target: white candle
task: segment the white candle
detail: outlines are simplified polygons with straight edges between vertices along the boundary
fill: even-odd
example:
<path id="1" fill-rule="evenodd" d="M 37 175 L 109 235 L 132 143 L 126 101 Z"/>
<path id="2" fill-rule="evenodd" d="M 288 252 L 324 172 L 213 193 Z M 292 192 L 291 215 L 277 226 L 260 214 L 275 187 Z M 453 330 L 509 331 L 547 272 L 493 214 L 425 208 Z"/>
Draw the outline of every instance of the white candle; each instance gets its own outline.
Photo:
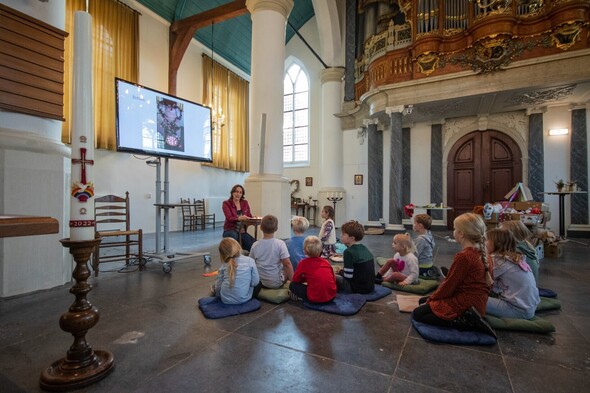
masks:
<path id="1" fill-rule="evenodd" d="M 70 229 L 70 239 L 74 241 L 90 240 L 95 238 L 94 193 L 93 175 L 94 153 L 93 89 L 92 82 L 92 18 L 87 12 L 76 11 L 74 21 L 74 56 L 73 63 L 71 136 L 72 141 L 71 150 L 72 165 L 71 174 L 71 200 L 69 225 Z"/>

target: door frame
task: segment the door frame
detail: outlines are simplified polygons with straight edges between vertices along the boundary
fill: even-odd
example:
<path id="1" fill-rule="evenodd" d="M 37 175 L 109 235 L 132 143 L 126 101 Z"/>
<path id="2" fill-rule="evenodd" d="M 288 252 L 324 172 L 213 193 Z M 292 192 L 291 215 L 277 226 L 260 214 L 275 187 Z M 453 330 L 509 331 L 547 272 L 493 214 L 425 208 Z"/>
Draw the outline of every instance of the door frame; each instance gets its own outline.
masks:
<path id="1" fill-rule="evenodd" d="M 443 128 L 442 177 L 444 201 L 446 202 L 448 191 L 448 161 L 450 152 L 453 147 L 461 138 L 470 133 L 476 131 L 494 130 L 505 134 L 512 138 L 519 147 L 521 151 L 522 177 L 524 183 L 528 186 L 528 163 L 529 159 L 528 150 L 528 117 L 524 111 L 505 113 L 488 117 L 451 119 L 444 121 Z M 447 220 L 447 215 L 446 212 L 442 220 L 446 226 Z"/>

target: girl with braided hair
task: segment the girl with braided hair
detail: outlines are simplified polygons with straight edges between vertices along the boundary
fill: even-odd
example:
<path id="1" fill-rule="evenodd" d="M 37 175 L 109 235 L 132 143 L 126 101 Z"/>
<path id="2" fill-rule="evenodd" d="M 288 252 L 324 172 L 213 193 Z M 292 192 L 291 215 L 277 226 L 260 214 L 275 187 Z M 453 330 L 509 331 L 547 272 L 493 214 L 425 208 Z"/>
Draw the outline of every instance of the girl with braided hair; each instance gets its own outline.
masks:
<path id="1" fill-rule="evenodd" d="M 479 331 L 496 337 L 495 332 L 481 316 L 485 314 L 488 296 L 493 280 L 491 275 L 492 267 L 486 251 L 485 224 L 481 216 L 473 213 L 465 213 L 455 218 L 453 235 L 457 243 L 461 245 L 462 249 L 454 258 L 446 278 L 431 296 L 420 299 L 420 306 L 413 311 L 412 318 L 419 322 L 439 326 L 454 327 L 460 330 L 468 330 Z"/>
<path id="2" fill-rule="evenodd" d="M 226 304 L 241 304 L 249 301 L 252 297 L 254 288 L 259 282 L 259 274 L 254 260 L 247 256 L 242 255 L 242 250 L 240 244 L 233 238 L 228 237 L 222 239 L 219 245 L 219 251 L 222 264 L 218 271 L 217 280 L 212 288 L 212 292 L 213 296 L 220 297 L 222 302 Z"/>

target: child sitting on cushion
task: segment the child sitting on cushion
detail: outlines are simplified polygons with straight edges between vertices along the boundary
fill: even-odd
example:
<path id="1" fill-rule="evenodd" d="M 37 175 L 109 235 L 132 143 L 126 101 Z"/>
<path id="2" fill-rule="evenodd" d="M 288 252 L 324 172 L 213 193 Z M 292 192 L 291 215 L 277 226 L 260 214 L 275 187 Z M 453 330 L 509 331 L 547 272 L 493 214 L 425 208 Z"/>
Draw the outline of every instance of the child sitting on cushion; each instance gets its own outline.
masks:
<path id="1" fill-rule="evenodd" d="M 335 298 L 337 289 L 335 276 L 333 268 L 327 260 L 320 257 L 322 250 L 322 244 L 320 239 L 315 236 L 309 236 L 305 238 L 303 246 L 307 257 L 300 261 L 294 274 L 289 287 L 291 298 L 296 300 L 299 298 L 315 303 L 323 303 L 331 301 Z"/>
<path id="2" fill-rule="evenodd" d="M 531 269 L 527 263 L 523 254 L 517 252 L 515 239 L 511 232 L 503 229 L 492 229 L 486 232 L 487 239 L 486 243 L 487 249 L 493 260 L 493 266 L 494 284 L 492 290 L 492 296 L 487 299 L 486 313 L 502 318 L 513 318 L 530 319 L 534 317 L 536 308 L 540 302 L 539 292 Z"/>
<path id="3" fill-rule="evenodd" d="M 531 269 L 536 283 L 538 282 L 539 260 L 537 255 L 535 249 L 529 241 L 532 235 L 526 225 L 519 220 L 503 221 L 500 226 L 501 229 L 505 229 L 511 232 L 516 240 L 516 249 L 526 257 L 526 261 Z"/>
<path id="4" fill-rule="evenodd" d="M 374 256 L 365 245 L 358 243 L 364 238 L 364 227 L 356 221 L 350 221 L 342 225 L 341 230 L 341 242 L 348 247 L 343 254 L 343 268 L 339 270 L 336 279 L 337 287 L 339 292 L 357 293 L 366 294 L 374 291 L 375 268 L 374 267 Z"/>
<path id="5" fill-rule="evenodd" d="M 430 277 L 435 277 L 439 275 L 438 270 L 439 269 L 433 268 L 433 253 L 435 242 L 431 232 L 432 220 L 428 214 L 418 214 L 413 217 L 413 231 L 419 235 L 414 239 L 415 246 L 415 250 L 414 252 L 417 258 L 419 266 L 419 275 Z"/>
<path id="6" fill-rule="evenodd" d="M 224 304 L 242 304 L 252 299 L 254 287 L 258 285 L 259 281 L 259 275 L 254 260 L 247 256 L 241 255 L 241 246 L 235 239 L 228 237 L 222 239 L 219 245 L 219 252 L 222 264 L 218 271 L 217 279 L 212 289 L 213 296 L 219 297 Z"/>
<path id="7" fill-rule="evenodd" d="M 394 257 L 386 262 L 381 268 L 377 274 L 374 282 L 380 285 L 383 281 L 396 283 L 401 286 L 410 285 L 419 283 L 418 276 L 418 260 L 415 254 L 413 253 L 416 249 L 410 235 L 406 234 L 398 234 L 393 237 L 392 247 L 395 252 Z"/>
<path id="8" fill-rule="evenodd" d="M 446 278 L 431 296 L 422 298 L 418 303 L 422 304 L 412 312 L 412 318 L 416 321 L 432 325 L 447 327 L 454 327 L 461 330 L 470 330 L 479 331 L 496 337 L 495 332 L 481 316 L 485 314 L 487 301 L 493 281 L 490 271 L 490 263 L 488 259 L 485 242 L 485 236 L 486 226 L 482 216 L 472 213 L 464 213 L 455 218 L 453 236 L 462 249 L 454 258 Z"/>
<path id="9" fill-rule="evenodd" d="M 263 233 L 263 238 L 255 242 L 252 246 L 249 256 L 254 259 L 260 276 L 260 282 L 254 291 L 254 296 L 257 296 L 261 288 L 280 288 L 284 283 L 292 278 L 293 274 L 293 268 L 290 261 L 287 247 L 284 241 L 273 237 L 278 228 L 278 221 L 276 217 L 272 215 L 266 215 L 261 220 L 260 227 Z"/>
<path id="10" fill-rule="evenodd" d="M 304 247 L 305 233 L 309 227 L 309 222 L 306 217 L 296 216 L 291 219 L 291 227 L 293 232 L 293 236 L 285 242 L 289 251 L 290 259 L 294 271 L 295 271 L 300 260 L 305 259 Z"/>

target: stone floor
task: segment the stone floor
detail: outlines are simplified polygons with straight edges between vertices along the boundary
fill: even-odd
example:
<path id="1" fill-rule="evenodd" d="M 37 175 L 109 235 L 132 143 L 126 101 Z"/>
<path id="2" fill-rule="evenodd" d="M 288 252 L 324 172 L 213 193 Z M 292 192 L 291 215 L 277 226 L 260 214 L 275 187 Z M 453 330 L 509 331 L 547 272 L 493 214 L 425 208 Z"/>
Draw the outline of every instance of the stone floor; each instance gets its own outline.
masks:
<path id="1" fill-rule="evenodd" d="M 220 266 L 216 248 L 221 235 L 220 227 L 204 231 L 171 233 L 171 247 L 177 250 L 210 251 L 213 257 L 211 268 L 204 265 L 202 257 L 176 262 L 169 274 L 164 273 L 161 264 L 149 261 L 144 271 L 128 271 L 115 263 L 102 265 L 99 277 L 91 277 L 93 289 L 87 297 L 100 311 L 100 321 L 86 336 L 92 348 L 111 351 L 115 359 L 115 370 L 104 379 L 78 391 L 87 392 L 441 392 L 585 392 L 590 382 L 590 282 L 589 247 L 574 243 L 563 243 L 563 257 L 542 260 L 539 286 L 557 291 L 563 306 L 561 311 L 542 314 L 558 328 L 554 334 L 541 335 L 499 331 L 498 344 L 491 347 L 459 346 L 435 344 L 423 340 L 410 325 L 410 314 L 398 312 L 395 293 L 376 302 L 366 304 L 357 315 L 345 317 L 308 310 L 295 301 L 279 305 L 264 303 L 258 312 L 216 320 L 205 319 L 196 305 L 199 298 L 207 295 L 214 278 L 201 275 Z M 39 392 L 39 374 L 54 361 L 64 356 L 73 341 L 72 336 L 59 329 L 58 319 L 74 300 L 68 285 L 42 292 L 0 301 L 0 392 Z M 448 267 L 458 246 L 445 240 L 450 232 L 436 232 L 437 242 L 435 264 Z M 378 256 L 390 256 L 391 235 L 372 235 L 362 241 Z M 145 248 L 155 247 L 153 235 L 146 235 Z M 312 228 L 309 233 L 316 234 L 319 228 Z"/>

